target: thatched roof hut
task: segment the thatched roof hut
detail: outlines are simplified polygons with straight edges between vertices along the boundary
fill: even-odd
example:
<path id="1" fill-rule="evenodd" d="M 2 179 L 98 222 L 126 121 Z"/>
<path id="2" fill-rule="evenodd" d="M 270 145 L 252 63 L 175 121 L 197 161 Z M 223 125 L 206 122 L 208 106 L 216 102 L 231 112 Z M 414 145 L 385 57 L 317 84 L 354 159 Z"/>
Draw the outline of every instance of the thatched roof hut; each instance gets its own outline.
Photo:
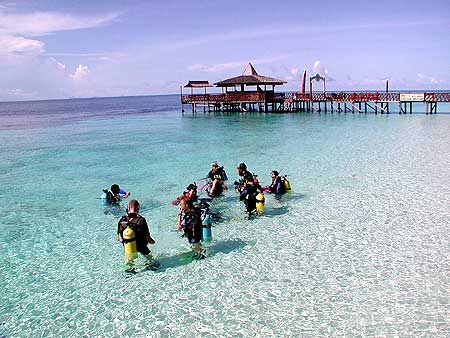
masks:
<path id="1" fill-rule="evenodd" d="M 265 85 L 263 86 L 270 85 L 274 86 L 277 85 L 282 85 L 286 83 L 286 81 L 281 80 L 265 76 L 259 75 L 254 68 L 250 62 L 245 69 L 242 75 L 224 80 L 214 84 L 218 87 L 230 87 L 241 86 L 242 90 L 244 86 L 256 86 Z"/>
<path id="2" fill-rule="evenodd" d="M 209 81 L 205 81 L 201 80 L 200 81 L 196 80 L 192 81 L 190 81 L 183 87 L 186 88 L 190 88 L 191 90 L 191 94 L 195 93 L 194 92 L 194 89 L 199 88 L 204 88 L 204 94 L 208 93 L 206 88 L 214 86 L 210 84 Z"/>
<path id="3" fill-rule="evenodd" d="M 210 82 L 208 81 L 190 81 L 183 87 L 188 88 L 199 88 L 212 87 L 212 85 L 208 83 Z"/>

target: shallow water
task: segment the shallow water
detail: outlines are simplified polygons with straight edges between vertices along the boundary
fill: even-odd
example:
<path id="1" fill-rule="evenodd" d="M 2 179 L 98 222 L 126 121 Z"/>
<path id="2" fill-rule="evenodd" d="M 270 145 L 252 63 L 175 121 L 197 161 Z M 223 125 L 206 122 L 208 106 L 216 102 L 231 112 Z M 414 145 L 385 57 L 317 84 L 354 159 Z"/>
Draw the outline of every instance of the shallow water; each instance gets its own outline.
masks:
<path id="1" fill-rule="evenodd" d="M 0 104 L 1 225 L 0 240 L 0 337 L 129 337 L 144 336 L 167 337 L 397 337 L 442 337 L 450 335 L 450 128 L 450 115 L 294 114 L 180 114 L 177 96 L 155 97 L 71 100 Z M 212 208 L 222 214 L 223 220 L 215 224 L 208 259 L 189 263 L 187 242 L 174 230 L 177 208 L 170 204 L 192 180 L 201 184 L 212 160 L 217 160 L 227 169 L 230 189 L 223 198 L 212 203 Z M 119 215 L 105 212 L 98 199 L 102 190 L 113 183 L 118 183 L 142 203 L 141 214 L 147 218 L 157 244 L 150 247 L 162 262 L 161 270 L 128 276 L 122 271 L 122 246 L 114 239 Z M 270 170 L 278 169 L 290 179 L 294 191 L 280 203 L 266 195 L 266 215 L 249 221 L 231 185 L 237 177 L 234 167 L 242 161 L 267 185 Z"/>

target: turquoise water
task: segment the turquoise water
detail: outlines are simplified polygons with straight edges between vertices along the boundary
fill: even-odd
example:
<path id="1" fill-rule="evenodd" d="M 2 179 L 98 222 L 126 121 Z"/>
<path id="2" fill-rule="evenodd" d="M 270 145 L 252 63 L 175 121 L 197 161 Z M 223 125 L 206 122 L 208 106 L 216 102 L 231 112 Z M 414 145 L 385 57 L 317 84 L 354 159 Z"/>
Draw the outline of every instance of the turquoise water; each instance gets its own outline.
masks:
<path id="1" fill-rule="evenodd" d="M 180 114 L 177 96 L 73 100 L 0 104 L 1 231 L 0 236 L 0 337 L 343 337 L 444 337 L 450 334 L 450 115 L 294 114 Z M 187 243 L 175 230 L 177 208 L 169 204 L 188 184 L 205 176 L 212 160 L 218 160 L 228 172 L 230 189 L 237 176 L 235 166 L 244 161 L 263 183 L 268 183 L 270 170 L 279 169 L 290 178 L 294 192 L 280 203 L 266 195 L 266 215 L 249 221 L 232 188 L 221 200 L 213 201 L 212 208 L 222 214 L 223 220 L 215 224 L 207 260 L 189 262 L 183 254 L 189 251 Z M 98 199 L 102 189 L 117 182 L 142 203 L 141 214 L 146 217 L 157 244 L 150 248 L 161 260 L 162 269 L 128 276 L 120 269 L 123 259 L 122 246 L 114 239 L 119 216 L 105 212 Z"/>

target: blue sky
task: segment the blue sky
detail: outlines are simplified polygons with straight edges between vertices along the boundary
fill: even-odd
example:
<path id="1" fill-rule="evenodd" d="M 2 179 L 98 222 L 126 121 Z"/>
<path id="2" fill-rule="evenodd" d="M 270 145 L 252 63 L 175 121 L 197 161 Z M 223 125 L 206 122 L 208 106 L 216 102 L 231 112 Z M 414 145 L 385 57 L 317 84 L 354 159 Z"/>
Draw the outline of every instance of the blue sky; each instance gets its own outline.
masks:
<path id="1" fill-rule="evenodd" d="M 432 90 L 437 89 L 450 89 L 450 1 L 307 1 L 196 1 L 136 1 L 63 1 L 4 1 L 0 0 L 0 101 L 79 97 L 165 94 L 178 93 L 180 84 L 185 84 L 189 80 L 207 80 L 214 82 L 241 74 L 248 62 L 252 62 L 259 74 L 283 79 L 289 82 L 281 90 L 298 90 L 302 71 L 306 69 L 309 75 L 318 72 L 327 77 L 327 90 L 383 90 L 385 79 L 389 77 L 390 89 Z"/>

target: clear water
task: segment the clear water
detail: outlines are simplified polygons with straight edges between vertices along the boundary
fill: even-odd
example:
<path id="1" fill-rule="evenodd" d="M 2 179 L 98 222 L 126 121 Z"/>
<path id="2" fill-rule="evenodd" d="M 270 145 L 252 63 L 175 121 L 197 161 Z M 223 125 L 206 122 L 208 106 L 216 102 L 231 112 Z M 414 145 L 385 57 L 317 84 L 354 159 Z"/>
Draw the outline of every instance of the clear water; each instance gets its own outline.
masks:
<path id="1" fill-rule="evenodd" d="M 450 115 L 304 114 L 180 114 L 177 96 L 74 100 L 0 104 L 1 231 L 0 236 L 0 337 L 338 337 L 450 337 Z M 266 215 L 249 221 L 235 193 L 230 189 L 222 199 L 213 203 L 213 209 L 222 213 L 223 221 L 215 225 L 207 259 L 190 263 L 183 254 L 189 251 L 187 243 L 175 230 L 176 208 L 169 203 L 191 182 L 205 176 L 212 160 L 218 160 L 227 170 L 231 184 L 237 177 L 234 167 L 243 160 L 267 184 L 271 169 L 279 169 L 290 178 L 294 192 L 279 203 L 270 196 L 266 197 Z M 123 259 L 122 246 L 114 239 L 119 216 L 105 212 L 98 199 L 102 189 L 117 182 L 142 203 L 141 214 L 147 218 L 157 244 L 151 247 L 163 266 L 158 272 L 143 272 L 130 277 L 120 270 Z"/>

